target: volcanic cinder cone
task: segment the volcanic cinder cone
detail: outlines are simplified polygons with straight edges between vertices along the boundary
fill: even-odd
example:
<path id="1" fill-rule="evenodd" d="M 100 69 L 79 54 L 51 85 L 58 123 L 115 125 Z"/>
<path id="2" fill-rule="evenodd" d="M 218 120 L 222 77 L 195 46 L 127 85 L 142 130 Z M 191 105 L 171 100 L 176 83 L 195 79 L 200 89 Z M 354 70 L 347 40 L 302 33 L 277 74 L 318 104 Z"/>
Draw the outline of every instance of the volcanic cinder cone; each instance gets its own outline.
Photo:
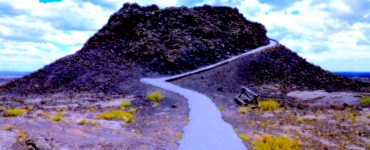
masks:
<path id="1" fill-rule="evenodd" d="M 227 7 L 217 7 L 205 6 L 192 8 L 180 7 L 175 7 L 160 9 L 155 5 L 144 7 L 134 4 L 124 4 L 122 8 L 111 16 L 107 24 L 85 43 L 82 49 L 73 54 L 60 59 L 31 74 L 0 87 L 0 93 L 10 93 L 20 95 L 53 93 L 60 92 L 94 92 L 126 94 L 140 90 L 139 79 L 144 76 L 152 76 L 171 75 L 195 69 L 201 66 L 205 66 L 269 43 L 264 25 L 246 20 L 237 10 Z M 314 67 L 289 50 L 277 58 L 274 53 L 267 55 L 248 63 L 247 70 L 239 76 L 250 82 L 261 82 L 268 81 L 294 83 L 298 82 L 301 78 L 308 81 L 318 78 L 319 89 L 325 81 L 325 87 L 340 86 L 336 89 L 346 89 L 347 85 L 357 88 L 354 82 L 348 79 L 332 75 L 318 67 Z M 315 87 L 316 82 L 309 86 Z M 330 85 L 333 80 L 336 84 Z"/>

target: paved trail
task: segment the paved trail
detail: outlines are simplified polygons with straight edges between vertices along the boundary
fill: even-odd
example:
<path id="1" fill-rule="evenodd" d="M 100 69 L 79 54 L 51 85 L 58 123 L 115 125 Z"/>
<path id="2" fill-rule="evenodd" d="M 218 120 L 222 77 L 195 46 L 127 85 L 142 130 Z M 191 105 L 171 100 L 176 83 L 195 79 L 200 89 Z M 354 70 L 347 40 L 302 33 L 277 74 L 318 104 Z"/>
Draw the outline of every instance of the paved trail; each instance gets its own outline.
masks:
<path id="1" fill-rule="evenodd" d="M 217 63 L 188 72 L 182 74 L 176 75 L 170 77 L 158 78 L 144 78 L 140 79 L 141 82 L 161 88 L 178 94 L 184 96 L 188 100 L 189 108 L 190 108 L 189 121 L 188 125 L 184 129 L 184 133 L 179 143 L 180 145 L 179 149 L 182 150 L 243 150 L 247 149 L 243 143 L 235 132 L 232 126 L 224 121 L 220 112 L 210 98 L 202 94 L 192 90 L 180 87 L 169 82 L 170 81 L 201 72 L 220 66 L 235 60 L 242 57 L 257 53 L 277 45 L 277 42 L 270 40 L 270 44 L 255 49 L 242 54 Z"/>

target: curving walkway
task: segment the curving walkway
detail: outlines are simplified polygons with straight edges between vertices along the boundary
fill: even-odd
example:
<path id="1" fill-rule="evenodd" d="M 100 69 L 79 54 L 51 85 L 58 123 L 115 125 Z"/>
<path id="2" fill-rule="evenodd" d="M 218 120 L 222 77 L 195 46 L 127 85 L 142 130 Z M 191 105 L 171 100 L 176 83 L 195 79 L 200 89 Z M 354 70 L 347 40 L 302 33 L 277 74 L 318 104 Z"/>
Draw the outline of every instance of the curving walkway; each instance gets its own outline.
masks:
<path id="1" fill-rule="evenodd" d="M 174 80 L 211 69 L 230 62 L 242 57 L 257 53 L 277 45 L 277 42 L 273 40 L 270 40 L 270 44 L 260 47 L 237 56 L 235 56 L 220 62 L 188 72 L 176 75 L 170 77 L 158 78 L 144 78 L 140 79 L 141 82 L 161 88 L 178 94 L 184 96 L 188 100 L 189 108 L 190 108 L 189 121 L 188 125 L 184 129 L 184 133 L 181 140 L 179 142 L 180 146 L 179 147 L 180 150 L 223 150 L 227 149 L 234 150 L 243 150 L 247 149 L 243 143 L 235 132 L 232 126 L 224 121 L 220 112 L 210 98 L 207 97 L 207 96 L 192 90 L 181 87 L 168 82 Z"/>

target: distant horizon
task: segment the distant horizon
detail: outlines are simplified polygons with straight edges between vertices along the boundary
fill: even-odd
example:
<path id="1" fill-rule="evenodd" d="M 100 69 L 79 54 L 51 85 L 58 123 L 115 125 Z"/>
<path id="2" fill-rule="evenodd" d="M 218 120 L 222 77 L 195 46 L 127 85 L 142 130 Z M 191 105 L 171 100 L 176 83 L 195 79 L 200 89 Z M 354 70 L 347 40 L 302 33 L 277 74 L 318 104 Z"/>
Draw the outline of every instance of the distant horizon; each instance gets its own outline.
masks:
<path id="1" fill-rule="evenodd" d="M 7 79 L 20 78 L 34 72 L 34 71 L 29 72 L 25 72 L 7 71 L 0 71 L 0 79 Z M 338 72 L 331 72 L 330 70 L 331 73 L 343 76 L 350 78 L 354 78 L 358 77 L 361 78 L 369 78 L 370 80 L 370 72 L 344 72 L 346 71 Z"/>
<path id="2" fill-rule="evenodd" d="M 39 69 L 32 71 L 1 71 L 0 69 L 0 76 L 4 73 L 24 73 L 26 74 L 38 71 Z M 370 73 L 370 71 L 332 71 L 326 70 L 333 73 Z"/>
<path id="3" fill-rule="evenodd" d="M 0 70 L 0 73 L 8 72 L 23 73 L 30 73 L 40 70 L 38 69 L 42 69 L 43 68 L 39 68 L 35 70 Z M 324 70 L 334 73 L 343 73 L 341 72 L 346 73 L 370 73 L 370 69 L 369 71 L 333 71 L 324 69 Z"/>

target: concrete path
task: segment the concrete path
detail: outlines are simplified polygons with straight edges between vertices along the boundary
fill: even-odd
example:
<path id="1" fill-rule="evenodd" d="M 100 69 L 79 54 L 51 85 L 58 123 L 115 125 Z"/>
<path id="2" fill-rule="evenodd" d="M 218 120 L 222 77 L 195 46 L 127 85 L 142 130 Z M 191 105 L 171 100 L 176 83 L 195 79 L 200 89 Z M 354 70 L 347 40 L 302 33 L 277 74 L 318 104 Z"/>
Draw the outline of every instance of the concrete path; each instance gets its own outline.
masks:
<path id="1" fill-rule="evenodd" d="M 235 132 L 232 126 L 224 121 L 220 112 L 210 98 L 202 94 L 192 90 L 180 87 L 169 82 L 174 80 L 211 69 L 230 62 L 242 57 L 257 53 L 277 45 L 277 42 L 270 40 L 270 44 L 260 47 L 237 56 L 235 56 L 223 61 L 185 73 L 169 77 L 159 78 L 142 78 L 140 81 L 146 84 L 152 85 L 178 94 L 185 97 L 188 101 L 189 107 L 190 108 L 189 121 L 188 125 L 184 129 L 184 133 L 179 143 L 180 145 L 179 149 L 182 150 L 227 150 L 225 149 L 234 150 L 243 150 L 247 149 L 241 140 Z"/>

